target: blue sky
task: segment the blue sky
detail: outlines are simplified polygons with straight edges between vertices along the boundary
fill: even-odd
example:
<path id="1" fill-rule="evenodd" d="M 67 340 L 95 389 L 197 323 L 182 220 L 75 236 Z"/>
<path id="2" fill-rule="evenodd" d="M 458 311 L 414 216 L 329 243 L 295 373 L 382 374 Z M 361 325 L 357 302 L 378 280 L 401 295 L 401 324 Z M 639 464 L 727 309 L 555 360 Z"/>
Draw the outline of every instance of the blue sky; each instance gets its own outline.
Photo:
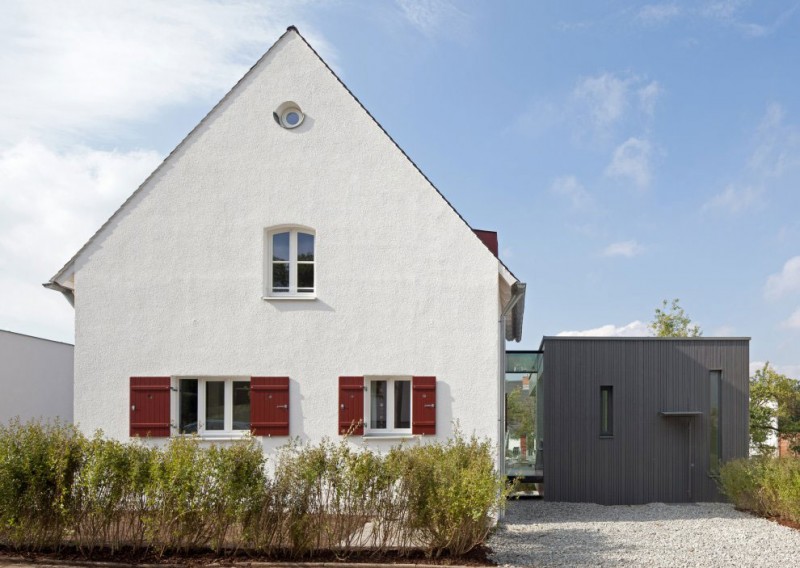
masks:
<path id="1" fill-rule="evenodd" d="M 390 1 L 216 2 L 212 1 L 62 2 L 5 2 L 0 9 L 0 261 L 0 328 L 71 341 L 73 311 L 62 297 L 41 287 L 285 29 L 294 23 L 402 147 L 474 227 L 499 230 L 501 256 L 529 288 L 522 348 L 536 348 L 542 335 L 593 330 L 597 334 L 642 334 L 660 300 L 677 297 L 707 335 L 752 335 L 751 361 L 767 361 L 800 378 L 800 81 L 796 80 L 800 45 L 799 2 L 564 2 Z"/>

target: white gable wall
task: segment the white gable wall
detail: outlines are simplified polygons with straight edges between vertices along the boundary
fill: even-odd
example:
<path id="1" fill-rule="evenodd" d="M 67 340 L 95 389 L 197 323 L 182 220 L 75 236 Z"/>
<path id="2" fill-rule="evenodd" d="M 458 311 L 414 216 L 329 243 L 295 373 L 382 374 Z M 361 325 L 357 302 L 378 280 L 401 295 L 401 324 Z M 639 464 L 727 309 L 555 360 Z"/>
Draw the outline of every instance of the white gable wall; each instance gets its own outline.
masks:
<path id="1" fill-rule="evenodd" d="M 79 257 L 75 265 L 76 312 L 75 419 L 86 432 L 101 428 L 109 437 L 128 438 L 128 377 L 135 375 L 263 375 L 291 377 L 291 435 L 314 439 L 337 434 L 338 376 L 388 374 L 437 376 L 437 435 L 449 436 L 453 417 L 459 420 L 464 431 L 494 438 L 498 437 L 498 371 L 502 354 L 498 324 L 498 262 L 328 70 L 298 35 L 290 31 L 189 138 Z M 263 230 L 280 224 L 302 224 L 316 230 L 316 301 L 263 301 Z M 272 111 L 286 100 L 296 101 L 307 117 L 296 130 L 284 130 L 273 121 Z M 264 440 L 267 447 L 283 444 L 286 438 Z"/>

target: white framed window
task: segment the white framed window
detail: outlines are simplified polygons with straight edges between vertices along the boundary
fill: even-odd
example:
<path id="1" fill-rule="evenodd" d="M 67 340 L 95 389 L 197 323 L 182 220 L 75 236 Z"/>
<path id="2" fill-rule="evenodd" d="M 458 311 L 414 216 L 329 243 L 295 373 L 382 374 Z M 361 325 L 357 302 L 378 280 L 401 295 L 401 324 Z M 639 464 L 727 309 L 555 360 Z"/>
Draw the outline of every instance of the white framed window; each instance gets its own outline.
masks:
<path id="1" fill-rule="evenodd" d="M 250 377 L 175 377 L 173 384 L 176 390 L 173 416 L 177 416 L 176 425 L 179 434 L 197 434 L 203 437 L 230 437 L 243 436 L 251 430 L 250 417 Z"/>
<path id="2" fill-rule="evenodd" d="M 316 290 L 316 233 L 309 228 L 301 227 L 280 227 L 265 231 L 265 297 L 270 298 L 285 297 L 314 298 Z"/>
<path id="3" fill-rule="evenodd" d="M 366 376 L 365 381 L 365 435 L 374 434 L 411 434 L 412 390 L 412 378 L 408 376 Z"/>

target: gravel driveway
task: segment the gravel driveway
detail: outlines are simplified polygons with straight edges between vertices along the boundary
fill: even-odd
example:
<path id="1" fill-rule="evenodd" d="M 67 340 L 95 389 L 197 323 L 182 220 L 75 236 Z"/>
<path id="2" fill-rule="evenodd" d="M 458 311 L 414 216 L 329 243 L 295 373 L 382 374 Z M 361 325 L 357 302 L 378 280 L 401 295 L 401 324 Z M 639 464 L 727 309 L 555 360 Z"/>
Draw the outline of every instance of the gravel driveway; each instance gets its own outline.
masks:
<path id="1" fill-rule="evenodd" d="M 715 567 L 779 567 L 800 566 L 800 532 L 735 510 L 732 505 L 715 503 L 670 505 L 658 504 L 631 506 L 604 506 L 591 504 L 557 503 L 534 500 L 509 502 L 505 519 L 490 540 L 488 545 L 494 550 L 493 558 L 499 565 L 548 567 L 553 566 L 604 566 L 685 567 L 692 566 Z"/>

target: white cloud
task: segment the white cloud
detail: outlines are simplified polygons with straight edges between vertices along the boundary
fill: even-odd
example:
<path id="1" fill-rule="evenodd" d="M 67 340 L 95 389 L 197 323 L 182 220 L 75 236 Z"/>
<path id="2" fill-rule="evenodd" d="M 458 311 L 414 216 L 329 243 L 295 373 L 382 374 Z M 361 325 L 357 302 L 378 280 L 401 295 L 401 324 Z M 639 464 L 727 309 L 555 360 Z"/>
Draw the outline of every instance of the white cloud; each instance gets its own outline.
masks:
<path id="1" fill-rule="evenodd" d="M 34 325 L 50 331 L 61 338 L 71 338 L 73 310 L 64 299 L 40 286 L 62 266 L 159 163 L 161 157 L 153 151 L 114 152 L 78 148 L 63 153 L 57 152 L 38 142 L 24 141 L 0 153 L 0 228 L 0 296 L 8 301 L 0 302 L 0 327 L 36 333 Z"/>
<path id="2" fill-rule="evenodd" d="M 800 167 L 800 129 L 790 124 L 786 124 L 786 114 L 783 106 L 777 103 L 770 103 L 767 108 L 756 133 L 756 146 L 751 156 L 748 164 L 753 171 L 763 176 L 776 178 L 780 177 L 790 170 Z"/>
<path id="3" fill-rule="evenodd" d="M 646 189 L 651 183 L 651 145 L 649 141 L 634 137 L 631 137 L 615 149 L 611 162 L 605 170 L 607 176 L 619 178 L 628 178 L 638 189 Z"/>
<path id="4" fill-rule="evenodd" d="M 800 329 L 800 308 L 799 308 L 793 312 L 788 319 L 784 322 L 784 326 L 789 328 L 796 329 Z"/>
<path id="5" fill-rule="evenodd" d="M 636 15 L 637 20 L 646 25 L 652 25 L 652 26 L 664 24 L 678 17 L 681 13 L 680 7 L 672 3 L 663 3 L 661 4 L 651 4 L 643 6 Z"/>
<path id="6" fill-rule="evenodd" d="M 610 244 L 602 251 L 602 255 L 609 257 L 619 256 L 631 258 L 644 252 L 644 247 L 635 240 L 629 240 L 627 241 L 623 241 Z"/>
<path id="7" fill-rule="evenodd" d="M 721 0 L 708 3 L 698 11 L 700 16 L 738 31 L 744 36 L 750 38 L 758 38 L 768 36 L 772 34 L 786 23 L 799 6 L 795 3 L 791 3 L 769 23 L 759 23 L 748 21 L 742 13 L 742 9 L 751 3 L 747 0 Z"/>
<path id="8" fill-rule="evenodd" d="M 734 214 L 751 210 L 762 205 L 763 191 L 761 188 L 751 187 L 746 187 L 739 189 L 730 184 L 720 193 L 714 196 L 707 202 L 703 206 L 703 210 L 710 211 L 722 211 Z"/>
<path id="9" fill-rule="evenodd" d="M 593 202 L 591 195 L 578 180 L 575 176 L 570 175 L 558 177 L 554 180 L 549 190 L 557 195 L 565 197 L 569 200 L 572 206 L 577 209 L 581 209 L 590 206 Z"/>
<path id="10" fill-rule="evenodd" d="M 167 106 L 199 99 L 212 102 L 233 85 L 286 28 L 296 18 L 301 19 L 303 4 L 287 0 L 220 2 L 209 0 L 139 0 L 135 2 L 40 0 L 36 2 L 4 2 L 0 11 L 0 70 L 3 80 L 0 90 L 0 145 L 14 144 L 26 136 L 59 140 L 89 133 L 93 135 L 113 133 L 121 123 L 152 118 Z M 328 44 L 311 29 L 301 30 L 326 57 L 332 55 Z"/>
<path id="11" fill-rule="evenodd" d="M 765 287 L 765 296 L 770 299 L 776 299 L 791 293 L 800 291 L 800 256 L 795 256 L 786 261 L 781 271 L 768 277 Z"/>
<path id="12" fill-rule="evenodd" d="M 628 92 L 631 79 L 622 79 L 611 73 L 604 73 L 597 76 L 584 78 L 577 85 L 573 91 L 573 98 L 579 103 L 585 106 L 591 120 L 597 129 L 603 129 L 612 125 L 622 117 L 628 105 Z"/>
<path id="13" fill-rule="evenodd" d="M 442 34 L 452 37 L 461 36 L 467 27 L 468 15 L 449 0 L 395 0 L 401 12 L 409 23 L 425 36 L 432 37 Z"/>
<path id="14" fill-rule="evenodd" d="M 633 337 L 650 336 L 651 334 L 647 323 L 637 320 L 622 326 L 617 326 L 613 324 L 609 324 L 596 328 L 578 331 L 564 331 L 557 334 L 559 336 L 585 336 L 608 337 L 616 336 L 625 337 Z"/>
<path id="15" fill-rule="evenodd" d="M 657 99 L 661 95 L 662 91 L 660 84 L 656 81 L 652 81 L 638 90 L 637 93 L 640 107 L 645 114 L 649 116 L 653 116 Z"/>

